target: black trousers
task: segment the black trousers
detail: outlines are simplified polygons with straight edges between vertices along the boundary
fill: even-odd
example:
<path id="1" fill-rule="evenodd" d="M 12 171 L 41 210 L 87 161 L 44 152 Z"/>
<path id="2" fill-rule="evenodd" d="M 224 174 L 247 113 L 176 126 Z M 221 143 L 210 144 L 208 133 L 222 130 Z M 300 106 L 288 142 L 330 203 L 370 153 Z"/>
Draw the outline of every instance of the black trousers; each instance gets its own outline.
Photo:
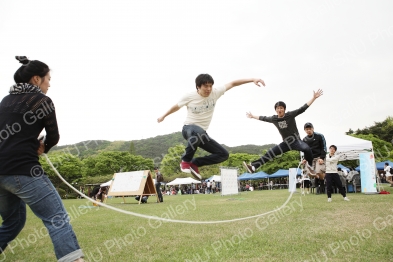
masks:
<path id="1" fill-rule="evenodd" d="M 320 179 L 315 178 L 317 179 L 315 179 L 315 183 L 317 190 L 317 194 L 321 194 L 325 193 L 325 184 L 324 180 Z"/>
<path id="2" fill-rule="evenodd" d="M 200 127 L 196 125 L 184 125 L 182 130 L 182 134 L 184 138 L 188 141 L 185 151 L 181 159 L 186 162 L 191 162 L 199 167 L 216 164 L 223 162 L 228 159 L 229 155 L 228 151 L 222 146 L 208 135 L 205 130 Z M 196 152 L 198 147 L 199 147 L 212 154 L 202 157 L 193 158 Z"/>
<path id="3" fill-rule="evenodd" d="M 331 196 L 333 189 L 332 185 L 333 185 L 334 182 L 335 187 L 339 188 L 340 194 L 344 197 L 346 197 L 346 192 L 342 185 L 339 175 L 336 173 L 326 173 L 325 177 L 327 188 L 327 194 L 328 198 L 331 198 Z"/>
<path id="4" fill-rule="evenodd" d="M 255 169 L 257 169 L 269 161 L 272 160 L 278 156 L 292 150 L 302 151 L 304 154 L 305 158 L 308 162 L 310 166 L 312 166 L 313 158 L 312 152 L 310 148 L 306 143 L 301 140 L 294 137 L 290 137 L 285 141 L 284 141 L 270 149 L 259 159 L 252 162 L 251 165 L 255 167 Z"/>
<path id="5" fill-rule="evenodd" d="M 157 182 L 156 181 L 155 186 L 157 192 L 158 198 L 160 202 L 163 202 L 163 198 L 161 190 L 161 184 L 160 182 Z"/>

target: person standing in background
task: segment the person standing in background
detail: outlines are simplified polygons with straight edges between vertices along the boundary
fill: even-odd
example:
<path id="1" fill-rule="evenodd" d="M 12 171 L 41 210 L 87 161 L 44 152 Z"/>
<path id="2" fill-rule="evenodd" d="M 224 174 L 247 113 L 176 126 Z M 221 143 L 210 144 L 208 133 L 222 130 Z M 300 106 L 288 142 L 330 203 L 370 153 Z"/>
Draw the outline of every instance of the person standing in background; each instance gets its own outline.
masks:
<path id="1" fill-rule="evenodd" d="M 159 202 L 163 202 L 163 196 L 161 190 L 161 182 L 163 182 L 164 181 L 163 176 L 160 172 L 158 168 L 159 167 L 155 167 L 156 180 L 155 185 L 156 190 L 159 201 Z"/>
<path id="2" fill-rule="evenodd" d="M 331 196 L 333 189 L 333 183 L 339 190 L 345 201 L 349 201 L 350 200 L 346 197 L 346 193 L 342 186 L 340 178 L 338 174 L 337 164 L 341 156 L 342 155 L 336 155 L 337 148 L 334 144 L 329 147 L 329 153 L 326 157 L 326 173 L 325 177 L 326 181 L 327 189 L 328 202 L 332 202 Z"/>
<path id="3" fill-rule="evenodd" d="M 393 175 L 391 172 L 391 168 L 388 163 L 385 163 L 385 168 L 384 168 L 386 179 L 387 182 L 390 183 L 390 186 L 393 187 L 393 183 L 392 179 Z"/>

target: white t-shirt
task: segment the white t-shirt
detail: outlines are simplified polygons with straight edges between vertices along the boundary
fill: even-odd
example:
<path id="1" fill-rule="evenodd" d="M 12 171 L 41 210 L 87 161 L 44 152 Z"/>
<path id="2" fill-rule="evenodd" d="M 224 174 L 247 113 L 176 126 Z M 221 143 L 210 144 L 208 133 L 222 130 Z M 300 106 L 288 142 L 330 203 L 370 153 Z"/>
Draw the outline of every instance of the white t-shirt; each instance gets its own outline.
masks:
<path id="1" fill-rule="evenodd" d="M 391 166 L 390 168 L 390 166 L 386 166 L 384 169 L 386 177 L 391 176 L 393 175 L 390 173 Z"/>
<path id="2" fill-rule="evenodd" d="M 195 91 L 191 93 L 186 94 L 178 103 L 179 107 L 187 106 L 187 111 L 188 111 L 186 119 L 184 123 L 185 125 L 189 125 L 193 124 L 198 126 L 205 130 L 207 130 L 209 126 L 212 119 L 214 110 L 218 99 L 225 93 L 227 87 L 223 86 L 218 88 L 213 88 L 212 91 L 208 97 L 204 97 L 200 95 Z"/>

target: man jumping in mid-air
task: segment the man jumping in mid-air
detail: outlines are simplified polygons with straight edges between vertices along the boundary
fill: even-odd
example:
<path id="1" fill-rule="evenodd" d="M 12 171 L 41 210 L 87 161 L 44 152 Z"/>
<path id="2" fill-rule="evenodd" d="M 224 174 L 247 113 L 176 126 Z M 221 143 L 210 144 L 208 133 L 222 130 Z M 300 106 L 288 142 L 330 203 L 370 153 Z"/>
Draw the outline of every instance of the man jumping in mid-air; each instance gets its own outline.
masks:
<path id="1" fill-rule="evenodd" d="M 187 146 L 183 155 L 180 167 L 183 172 L 190 173 L 196 178 L 200 180 L 203 178 L 199 173 L 198 167 L 220 163 L 228 159 L 229 155 L 228 151 L 209 136 L 206 132 L 210 124 L 217 101 L 225 92 L 237 86 L 252 82 L 258 86 L 265 85 L 264 81 L 260 79 L 246 79 L 236 80 L 218 88 L 213 88 L 214 80 L 209 74 L 201 74 L 195 79 L 196 87 L 196 91 L 186 94 L 178 103 L 173 106 L 162 116 L 157 119 L 159 123 L 163 121 L 165 117 L 177 111 L 183 106 L 187 106 L 187 117 L 182 130 L 182 135 L 187 141 Z M 203 157 L 193 158 L 198 146 L 211 154 Z"/>
<path id="2" fill-rule="evenodd" d="M 317 92 L 314 91 L 312 99 L 297 110 L 286 112 L 286 104 L 281 101 L 277 102 L 274 107 L 277 114 L 269 117 L 265 116 L 256 116 L 248 112 L 247 117 L 275 124 L 282 137 L 283 142 L 268 150 L 261 158 L 250 163 L 243 162 L 244 166 L 249 173 L 253 173 L 260 167 L 268 161 L 273 159 L 275 157 L 291 150 L 303 151 L 306 161 L 307 159 L 306 169 L 313 174 L 314 172 L 312 168 L 313 155 L 309 146 L 300 138 L 295 119 L 295 117 L 302 113 L 319 97 L 324 93 L 320 88 Z"/>

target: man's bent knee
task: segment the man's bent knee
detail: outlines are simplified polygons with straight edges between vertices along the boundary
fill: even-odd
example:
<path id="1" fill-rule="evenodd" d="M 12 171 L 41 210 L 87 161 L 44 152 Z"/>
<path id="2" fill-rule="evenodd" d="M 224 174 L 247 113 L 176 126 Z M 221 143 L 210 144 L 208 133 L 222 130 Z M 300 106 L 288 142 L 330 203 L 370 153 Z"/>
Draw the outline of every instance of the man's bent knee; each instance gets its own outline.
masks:
<path id="1" fill-rule="evenodd" d="M 225 150 L 226 151 L 221 152 L 219 155 L 221 162 L 224 161 L 226 161 L 229 157 L 229 152 Z"/>

